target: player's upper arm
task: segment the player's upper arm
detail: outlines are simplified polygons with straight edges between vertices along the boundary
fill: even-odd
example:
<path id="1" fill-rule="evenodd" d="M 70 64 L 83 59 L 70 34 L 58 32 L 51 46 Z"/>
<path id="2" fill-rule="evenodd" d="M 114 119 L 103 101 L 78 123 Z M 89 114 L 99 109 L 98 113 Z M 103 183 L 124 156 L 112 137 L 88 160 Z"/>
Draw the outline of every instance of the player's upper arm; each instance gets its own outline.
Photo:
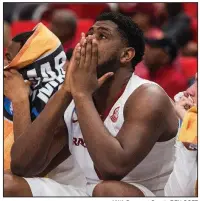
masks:
<path id="1" fill-rule="evenodd" d="M 167 124 L 166 118 L 167 114 L 171 110 L 172 106 L 169 99 L 165 93 L 161 88 L 156 85 L 150 84 L 144 84 L 135 91 L 129 98 L 124 108 L 124 123 L 121 129 L 116 137 L 120 143 L 124 151 L 123 159 L 121 165 L 122 176 L 124 173 L 124 176 L 141 162 L 147 155 L 153 147 L 160 137 L 166 130 Z"/>

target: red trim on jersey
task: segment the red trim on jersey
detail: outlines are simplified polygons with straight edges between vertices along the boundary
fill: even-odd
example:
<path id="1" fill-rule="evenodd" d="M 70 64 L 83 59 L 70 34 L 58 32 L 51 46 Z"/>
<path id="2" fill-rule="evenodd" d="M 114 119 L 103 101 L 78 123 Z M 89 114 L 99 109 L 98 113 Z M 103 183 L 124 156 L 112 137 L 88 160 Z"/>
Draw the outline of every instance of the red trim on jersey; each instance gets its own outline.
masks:
<path id="1" fill-rule="evenodd" d="M 125 89 L 127 85 L 126 83 L 125 85 L 117 95 L 114 101 L 111 105 L 111 106 L 108 107 L 105 111 L 102 116 L 102 120 L 105 121 L 105 120 L 110 112 L 110 111 L 114 105 L 122 95 L 125 90 Z"/>

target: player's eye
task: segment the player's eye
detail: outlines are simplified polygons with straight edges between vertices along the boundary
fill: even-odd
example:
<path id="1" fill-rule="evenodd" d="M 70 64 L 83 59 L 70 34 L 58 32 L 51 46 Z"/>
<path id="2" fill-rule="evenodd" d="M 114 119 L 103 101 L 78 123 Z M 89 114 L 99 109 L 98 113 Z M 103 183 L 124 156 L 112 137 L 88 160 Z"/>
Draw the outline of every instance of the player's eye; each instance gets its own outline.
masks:
<path id="1" fill-rule="evenodd" d="M 100 33 L 99 35 L 100 39 L 107 39 L 107 38 L 104 34 Z"/>

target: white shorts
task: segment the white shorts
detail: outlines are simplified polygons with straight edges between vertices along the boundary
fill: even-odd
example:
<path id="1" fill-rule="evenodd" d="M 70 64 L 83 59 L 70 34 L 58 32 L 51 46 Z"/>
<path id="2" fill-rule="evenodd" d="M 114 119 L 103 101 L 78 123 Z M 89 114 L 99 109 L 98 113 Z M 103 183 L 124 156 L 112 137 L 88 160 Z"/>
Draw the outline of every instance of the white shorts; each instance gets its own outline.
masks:
<path id="1" fill-rule="evenodd" d="M 87 182 L 85 177 L 78 164 L 75 159 L 71 156 L 69 158 L 64 161 L 58 166 L 48 174 L 48 178 L 41 178 L 37 177 L 33 178 L 23 178 L 26 180 L 30 187 L 32 194 L 34 197 L 39 196 L 88 196 L 86 193 L 86 184 Z"/>
<path id="2" fill-rule="evenodd" d="M 89 196 L 86 192 L 86 188 L 82 187 L 76 187 L 71 185 L 67 185 L 61 184 L 49 178 L 23 178 L 26 180 L 30 187 L 33 197 L 42 196 Z"/>
<path id="3" fill-rule="evenodd" d="M 88 184 L 85 188 L 83 187 L 76 187 L 71 185 L 67 185 L 61 184 L 51 179 L 47 178 L 23 178 L 26 180 L 30 187 L 33 197 L 42 196 L 85 196 L 87 197 L 92 196 L 92 193 L 94 189 L 97 184 Z M 135 186 L 142 191 L 145 197 L 155 197 L 155 195 L 149 190 L 145 187 L 139 184 L 134 183 L 130 183 Z"/>

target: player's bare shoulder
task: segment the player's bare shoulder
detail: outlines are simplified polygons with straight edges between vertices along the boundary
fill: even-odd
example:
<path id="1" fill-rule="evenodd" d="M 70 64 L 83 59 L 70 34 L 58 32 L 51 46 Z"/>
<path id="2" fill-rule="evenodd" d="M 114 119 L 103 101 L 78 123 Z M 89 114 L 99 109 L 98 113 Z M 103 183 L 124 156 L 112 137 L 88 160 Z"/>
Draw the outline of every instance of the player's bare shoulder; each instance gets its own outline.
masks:
<path id="1" fill-rule="evenodd" d="M 150 122 L 154 121 L 158 121 L 161 127 L 162 127 L 163 133 L 167 132 L 171 136 L 175 136 L 177 131 L 178 125 L 178 121 L 172 101 L 166 93 L 159 85 L 152 83 L 145 83 L 136 89 L 130 96 L 125 104 L 124 111 L 124 115 L 125 119 L 128 118 L 137 116 L 137 118 L 141 118 L 146 119 Z"/>
<path id="2" fill-rule="evenodd" d="M 125 105 L 125 110 L 128 108 L 133 106 L 141 109 L 142 106 L 146 106 L 142 109 L 156 110 L 163 109 L 164 111 L 166 107 L 173 107 L 173 105 L 171 103 L 170 99 L 166 93 L 159 85 L 152 83 L 147 83 L 143 84 L 134 91 L 130 96 L 127 101 Z"/>

